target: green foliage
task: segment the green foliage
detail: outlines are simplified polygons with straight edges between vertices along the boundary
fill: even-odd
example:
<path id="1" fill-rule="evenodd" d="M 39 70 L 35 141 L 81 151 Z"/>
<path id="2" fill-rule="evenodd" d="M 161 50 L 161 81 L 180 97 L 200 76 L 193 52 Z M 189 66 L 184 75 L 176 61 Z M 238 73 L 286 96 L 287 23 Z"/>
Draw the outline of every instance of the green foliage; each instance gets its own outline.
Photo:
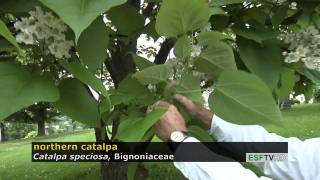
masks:
<path id="1" fill-rule="evenodd" d="M 245 38 L 253 40 L 259 43 L 262 43 L 263 41 L 276 38 L 276 33 L 273 31 L 269 29 L 267 29 L 262 25 L 254 21 L 250 23 L 250 27 L 249 28 L 244 25 L 239 25 L 235 26 L 232 28 L 235 33 L 240 36 Z"/>
<path id="2" fill-rule="evenodd" d="M 127 175 L 128 180 L 134 180 L 135 175 L 137 170 L 139 166 L 139 162 L 130 162 L 128 166 L 128 170 Z"/>
<path id="3" fill-rule="evenodd" d="M 166 111 L 157 109 L 148 114 L 147 109 L 157 101 L 162 100 L 174 103 L 173 95 L 179 93 L 199 103 L 203 103 L 202 93 L 208 89 L 215 91 L 210 95 L 209 104 L 213 111 L 226 120 L 240 124 L 262 124 L 281 121 L 281 114 L 275 102 L 286 98 L 292 91 L 295 95 L 304 94 L 307 100 L 314 94 L 314 84 L 320 81 L 319 72 L 305 68 L 304 64 L 292 64 L 283 66 L 284 60 L 281 56 L 281 51 L 291 51 L 287 44 L 279 42 L 278 35 L 286 32 L 297 31 L 312 24 L 319 27 L 319 3 L 308 1 L 298 1 L 297 10 L 290 8 L 288 2 L 277 4 L 270 0 L 264 1 L 250 0 L 147 0 L 141 4 L 137 1 L 115 0 L 32 0 L 19 0 L 15 1 L 3 0 L 0 3 L 0 34 L 5 37 L 0 40 L 0 61 L 13 60 L 20 62 L 36 62 L 19 66 L 9 63 L 0 63 L 0 119 L 39 101 L 54 102 L 55 107 L 75 121 L 83 122 L 92 127 L 100 127 L 106 123 L 117 130 L 116 120 L 121 119 L 116 136 L 111 140 L 130 141 L 147 141 L 154 135 L 151 127 Z M 16 29 L 16 19 L 22 20 L 26 13 L 40 3 L 46 6 L 45 11 L 51 10 L 69 26 L 65 34 L 56 34 L 69 40 L 74 31 L 76 46 L 66 53 L 65 59 L 56 59 L 43 50 L 41 41 L 27 45 L 20 45 L 21 51 L 13 51 L 10 43 L 19 49 L 12 34 L 22 33 Z M 175 104 L 183 115 L 192 135 L 203 141 L 212 141 L 211 137 L 186 112 L 181 106 Z M 156 47 L 137 46 L 138 39 L 143 33 L 155 40 L 164 40 L 158 52 Z M 133 179 L 139 163 L 131 163 L 128 169 L 128 179 Z M 139 54 L 155 55 L 155 64 L 137 55 Z M 48 48 L 49 52 L 66 49 L 57 42 L 55 47 Z M 89 88 L 99 93 L 99 100 L 95 100 Z M 174 46 L 174 59 L 171 53 Z M 250 74 L 236 69 L 252 72 Z M 301 79 L 296 81 L 297 73 Z M 104 83 L 110 85 L 106 90 Z M 25 30 L 32 30 L 29 25 Z M 166 59 L 169 63 L 163 65 Z M 34 70 L 34 65 L 40 70 Z M 55 84 L 51 77 L 55 77 Z"/>
<path id="4" fill-rule="evenodd" d="M 214 93 L 210 95 L 209 101 L 209 105 L 212 110 L 219 116 L 228 121 L 244 124 L 268 123 L 280 123 L 282 118 L 281 113 L 272 97 L 270 90 L 264 82 L 254 75 L 239 71 L 229 71 L 221 74 L 221 75 L 215 88 Z"/>
<path id="5" fill-rule="evenodd" d="M 75 62 L 68 63 L 64 61 L 60 61 L 60 64 L 69 71 L 69 73 L 73 74 L 74 76 L 84 83 L 88 85 L 96 91 L 106 97 L 108 97 L 108 93 L 102 82 L 91 72 L 78 62 L 74 61 Z"/>
<path id="6" fill-rule="evenodd" d="M 117 138 L 123 141 L 128 142 L 139 142 L 147 131 L 148 130 L 150 129 L 152 125 L 162 117 L 166 112 L 167 111 L 163 109 L 159 109 L 153 111 L 149 113 L 144 117 L 138 116 L 129 116 L 120 124 L 117 135 Z"/>
<path id="7" fill-rule="evenodd" d="M 53 1 L 49 0 L 41 0 L 39 1 L 59 15 L 62 20 L 74 31 L 75 35 L 75 42 L 77 42 L 83 30 L 84 30 L 102 13 L 108 11 L 111 7 L 117 6 L 126 2 L 126 0 L 66 0 L 68 1 L 62 0 L 57 0 Z"/>
<path id="8" fill-rule="evenodd" d="M 127 36 L 131 35 L 136 32 L 144 26 L 144 22 L 145 20 L 144 16 L 139 13 L 137 9 L 132 6 L 128 4 L 122 4 L 124 5 L 114 7 L 108 11 L 108 16 L 117 29 L 117 33 L 121 34 L 122 35 L 127 35 Z"/>
<path id="9" fill-rule="evenodd" d="M 207 131 L 202 128 L 198 126 L 189 126 L 188 129 L 190 134 L 194 137 L 198 139 L 202 142 L 212 142 L 213 140 L 212 136 L 210 136 L 207 132 Z"/>
<path id="10" fill-rule="evenodd" d="M 39 0 L 13 0 L 15 1 L 9 0 L 2 0 L 0 3 L 0 13 L 26 13 L 34 8 L 36 6 L 41 4 L 37 1 Z"/>
<path id="11" fill-rule="evenodd" d="M 191 54 L 191 41 L 188 36 L 185 35 L 185 36 L 180 37 L 175 44 L 174 51 L 174 53 L 176 57 L 184 59 L 185 58 L 189 57 Z"/>
<path id="12" fill-rule="evenodd" d="M 155 64 L 144 58 L 135 54 L 132 54 L 133 58 L 134 61 L 139 70 L 143 70 L 144 69 L 152 66 L 155 65 Z"/>
<path id="13" fill-rule="evenodd" d="M 166 65 L 157 65 L 146 68 L 141 71 L 138 72 L 133 75 L 139 82 L 145 85 L 150 84 L 156 84 L 162 82 L 166 82 L 168 78 L 172 75 L 172 66 L 168 64 L 164 64 Z"/>
<path id="14" fill-rule="evenodd" d="M 248 69 L 253 73 L 260 77 L 271 89 L 275 88 L 279 80 L 281 69 L 280 48 L 278 42 L 275 40 L 266 41 L 265 40 L 263 44 L 259 44 L 251 40 L 246 39 L 238 37 L 237 39 L 238 47 L 239 45 L 240 56 L 242 60 Z"/>
<path id="15" fill-rule="evenodd" d="M 192 100 L 201 104 L 203 104 L 204 101 L 202 95 L 202 90 L 200 87 L 200 82 L 199 78 L 196 77 L 189 74 L 183 74 L 177 85 L 176 85 L 173 87 L 175 95 L 176 94 L 180 94 L 187 97 Z"/>
<path id="16" fill-rule="evenodd" d="M 0 21 L 0 35 L 4 37 L 7 40 L 19 50 L 20 50 L 20 48 L 18 44 L 17 44 L 15 39 L 9 30 L 6 26 L 4 22 L 1 19 Z"/>
<path id="17" fill-rule="evenodd" d="M 88 66 L 89 70 L 94 71 L 104 62 L 107 56 L 106 55 L 106 50 L 108 46 L 109 38 L 109 32 L 101 16 L 99 16 L 88 28 L 84 30 L 79 39 L 77 46 L 77 51 L 78 51 L 81 62 Z"/>
<path id="18" fill-rule="evenodd" d="M 236 66 L 233 53 L 232 48 L 225 43 L 216 41 L 217 42 L 211 42 L 211 43 L 207 48 L 203 50 L 199 57 L 195 62 L 195 66 L 198 71 L 203 72 L 209 75 L 213 78 L 216 79 L 220 74 L 222 72 L 226 70 L 232 70 L 237 69 Z"/>
<path id="19" fill-rule="evenodd" d="M 190 31 L 196 30 L 206 25 L 209 19 L 210 15 L 210 11 L 208 5 L 205 0 L 163 0 L 160 10 L 157 16 L 156 27 L 158 34 L 168 37 L 175 37 L 181 34 L 184 34 Z"/>
<path id="20" fill-rule="evenodd" d="M 284 6 L 280 6 L 276 11 L 272 17 L 271 22 L 272 20 L 272 24 L 276 27 L 278 27 L 281 23 L 286 17 L 288 10 L 286 5 L 282 5 Z"/>
<path id="21" fill-rule="evenodd" d="M 213 31 L 209 31 L 211 32 L 203 32 L 199 34 L 196 38 L 198 42 L 198 45 L 203 46 L 207 46 L 216 42 L 217 41 L 223 40 L 228 38 L 229 37 L 219 32 Z"/>
<path id="22" fill-rule="evenodd" d="M 281 83 L 280 88 L 276 90 L 279 100 L 281 101 L 289 98 L 289 95 L 291 91 L 292 91 L 296 81 L 295 73 L 294 70 L 284 67 L 282 70 L 281 74 L 280 83 Z"/>
<path id="23" fill-rule="evenodd" d="M 254 2 L 257 0 L 248 0 L 250 1 L 246 0 L 215 0 L 214 2 L 213 0 L 211 4 L 215 6 L 222 6 L 232 4 L 238 4 L 242 3 L 241 4 L 245 2 Z"/>
<path id="24" fill-rule="evenodd" d="M 88 125 L 91 127 L 99 127 L 98 121 L 100 117 L 98 110 L 98 104 L 89 93 L 89 89 L 86 88 L 84 84 L 79 81 L 75 79 L 66 79 L 61 82 L 59 86 L 61 97 L 57 102 L 53 103 L 55 107 L 66 115 L 70 117 L 74 120 Z"/>
<path id="25" fill-rule="evenodd" d="M 150 91 L 147 88 L 147 87 L 142 84 L 135 78 L 131 76 L 128 76 L 127 78 L 122 81 L 119 85 L 118 89 L 118 92 L 122 93 L 130 97 L 130 96 L 134 98 L 149 98 L 151 95 Z"/>
<path id="26" fill-rule="evenodd" d="M 10 115 L 15 112 L 21 109 L 29 106 L 37 102 L 45 101 L 49 102 L 53 102 L 59 99 L 59 92 L 55 85 L 53 81 L 50 77 L 46 75 L 40 76 L 33 70 L 33 72 L 23 68 L 17 65 L 12 62 L 0 62 L 0 116 L 0 120 L 2 120 Z"/>

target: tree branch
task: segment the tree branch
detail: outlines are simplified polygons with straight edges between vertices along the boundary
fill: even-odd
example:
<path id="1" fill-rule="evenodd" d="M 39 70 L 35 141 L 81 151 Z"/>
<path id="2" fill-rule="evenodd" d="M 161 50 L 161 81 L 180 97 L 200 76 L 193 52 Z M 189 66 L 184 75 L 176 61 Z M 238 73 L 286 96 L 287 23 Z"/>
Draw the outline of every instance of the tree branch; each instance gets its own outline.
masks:
<path id="1" fill-rule="evenodd" d="M 166 61 L 171 49 L 173 48 L 174 44 L 173 40 L 171 39 L 165 39 L 165 40 L 162 44 L 160 49 L 158 53 L 155 57 L 155 59 L 154 63 L 157 64 L 164 64 Z"/>
<path id="2" fill-rule="evenodd" d="M 156 4 L 151 2 L 152 3 L 148 3 L 147 7 L 142 11 L 142 13 L 145 17 L 149 17 L 150 16 L 152 12 L 154 7 Z"/>

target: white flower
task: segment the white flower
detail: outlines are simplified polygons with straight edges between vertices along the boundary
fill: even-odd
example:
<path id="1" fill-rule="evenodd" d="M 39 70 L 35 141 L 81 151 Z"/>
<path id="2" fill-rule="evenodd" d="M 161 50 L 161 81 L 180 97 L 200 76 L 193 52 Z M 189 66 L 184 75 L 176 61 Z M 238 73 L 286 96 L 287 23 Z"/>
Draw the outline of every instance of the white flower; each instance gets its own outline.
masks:
<path id="1" fill-rule="evenodd" d="M 286 62 L 289 63 L 298 62 L 300 59 L 300 57 L 298 53 L 296 52 L 291 52 L 289 53 L 288 53 L 287 57 L 285 59 Z"/>
<path id="2" fill-rule="evenodd" d="M 297 9 L 297 3 L 296 2 L 292 2 L 289 6 L 290 9 L 295 10 Z"/>
<path id="3" fill-rule="evenodd" d="M 311 58 L 305 58 L 304 61 L 305 66 L 310 69 L 316 69 L 316 65 L 312 60 Z"/>
<path id="4" fill-rule="evenodd" d="M 43 19 L 44 15 L 44 13 L 41 8 L 42 7 L 36 6 L 35 9 L 35 11 L 30 11 L 29 13 L 31 16 L 32 17 L 36 19 Z"/>
<path id="5" fill-rule="evenodd" d="M 14 28 L 17 30 L 21 30 L 26 29 L 30 26 L 31 22 L 30 19 L 26 18 L 21 18 L 21 19 L 20 21 L 16 21 L 14 24 Z"/>
<path id="6" fill-rule="evenodd" d="M 39 46 L 40 43 L 44 47 L 42 50 L 45 55 L 51 54 L 57 58 L 70 58 L 71 56 L 69 52 L 74 45 L 72 41 L 67 41 L 64 33 L 67 29 L 67 27 L 61 20 L 57 18 L 50 12 L 44 12 L 40 7 L 36 7 L 34 11 L 29 12 L 30 16 L 22 18 L 20 21 L 15 22 L 14 26 L 17 31 L 21 31 L 19 32 L 16 37 L 18 43 L 24 43 L 30 45 L 34 45 Z"/>
<path id="7" fill-rule="evenodd" d="M 64 58 L 69 58 L 72 56 L 69 53 L 69 51 L 73 45 L 74 45 L 72 41 L 61 41 L 59 42 L 55 42 L 51 44 L 48 48 L 51 54 L 52 54 L 56 57 L 60 59 L 66 57 Z"/>
<path id="8" fill-rule="evenodd" d="M 191 55 L 192 57 L 196 57 L 200 55 L 201 53 L 202 47 L 198 45 L 192 45 Z"/>
<path id="9" fill-rule="evenodd" d="M 28 45 L 30 45 L 34 43 L 34 39 L 32 35 L 33 34 L 24 33 L 26 32 L 22 32 L 16 35 L 16 41 L 19 43 L 24 43 Z"/>
<path id="10" fill-rule="evenodd" d="M 296 50 L 296 52 L 300 55 L 298 56 L 306 57 L 306 56 L 309 51 L 308 49 L 302 46 L 299 46 Z"/>
<path id="11" fill-rule="evenodd" d="M 281 35 L 281 39 L 283 39 L 285 43 L 289 44 L 289 49 L 288 47 L 289 52 L 285 52 L 281 53 L 285 56 L 285 62 L 290 63 L 292 63 L 300 61 L 304 62 L 305 66 L 310 69 L 314 69 L 318 71 L 320 71 L 320 37 L 319 30 L 314 26 L 310 26 L 296 33 L 290 32 L 289 32 L 283 35 Z"/>

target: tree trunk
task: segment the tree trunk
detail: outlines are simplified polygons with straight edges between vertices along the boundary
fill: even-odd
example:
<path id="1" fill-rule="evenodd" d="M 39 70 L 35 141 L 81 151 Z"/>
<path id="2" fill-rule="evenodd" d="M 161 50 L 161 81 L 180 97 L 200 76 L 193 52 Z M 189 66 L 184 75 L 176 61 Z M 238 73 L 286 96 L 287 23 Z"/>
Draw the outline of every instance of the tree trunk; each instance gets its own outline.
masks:
<path id="1" fill-rule="evenodd" d="M 42 136 L 46 135 L 45 132 L 45 120 L 42 118 L 38 120 L 38 132 L 37 136 Z"/>
<path id="2" fill-rule="evenodd" d="M 5 127 L 4 123 L 0 123 L 0 142 L 1 142 L 8 140 L 6 138 Z"/>
<path id="3" fill-rule="evenodd" d="M 36 117 L 37 116 L 38 129 L 38 133 L 37 136 L 45 136 L 46 134 L 45 126 L 46 118 L 46 110 L 47 106 L 44 104 L 42 104 L 38 110 Z"/>

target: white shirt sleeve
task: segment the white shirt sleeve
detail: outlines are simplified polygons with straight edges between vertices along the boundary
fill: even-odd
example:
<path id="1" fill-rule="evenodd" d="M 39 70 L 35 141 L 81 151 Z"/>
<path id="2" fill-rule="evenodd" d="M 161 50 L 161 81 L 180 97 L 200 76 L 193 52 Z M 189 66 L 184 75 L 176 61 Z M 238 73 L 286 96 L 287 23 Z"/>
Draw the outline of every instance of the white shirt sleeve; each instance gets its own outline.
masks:
<path id="1" fill-rule="evenodd" d="M 256 125 L 238 125 L 227 122 L 215 115 L 213 117 L 210 133 L 216 137 L 219 142 L 288 142 L 288 162 L 274 162 L 252 163 L 255 165 L 269 177 L 276 179 L 320 179 L 320 158 L 319 154 L 320 150 L 320 138 L 315 138 L 302 141 L 297 138 L 293 137 L 289 138 L 285 138 L 276 134 L 267 132 L 263 127 Z"/>
<path id="2" fill-rule="evenodd" d="M 174 165 L 182 172 L 184 176 L 191 180 L 236 180 L 240 179 L 253 180 L 270 180 L 269 178 L 265 177 L 257 177 L 255 173 L 243 167 L 240 163 L 236 162 L 174 162 Z M 192 137 L 188 137 L 184 142 L 199 142 L 198 140 Z"/>

